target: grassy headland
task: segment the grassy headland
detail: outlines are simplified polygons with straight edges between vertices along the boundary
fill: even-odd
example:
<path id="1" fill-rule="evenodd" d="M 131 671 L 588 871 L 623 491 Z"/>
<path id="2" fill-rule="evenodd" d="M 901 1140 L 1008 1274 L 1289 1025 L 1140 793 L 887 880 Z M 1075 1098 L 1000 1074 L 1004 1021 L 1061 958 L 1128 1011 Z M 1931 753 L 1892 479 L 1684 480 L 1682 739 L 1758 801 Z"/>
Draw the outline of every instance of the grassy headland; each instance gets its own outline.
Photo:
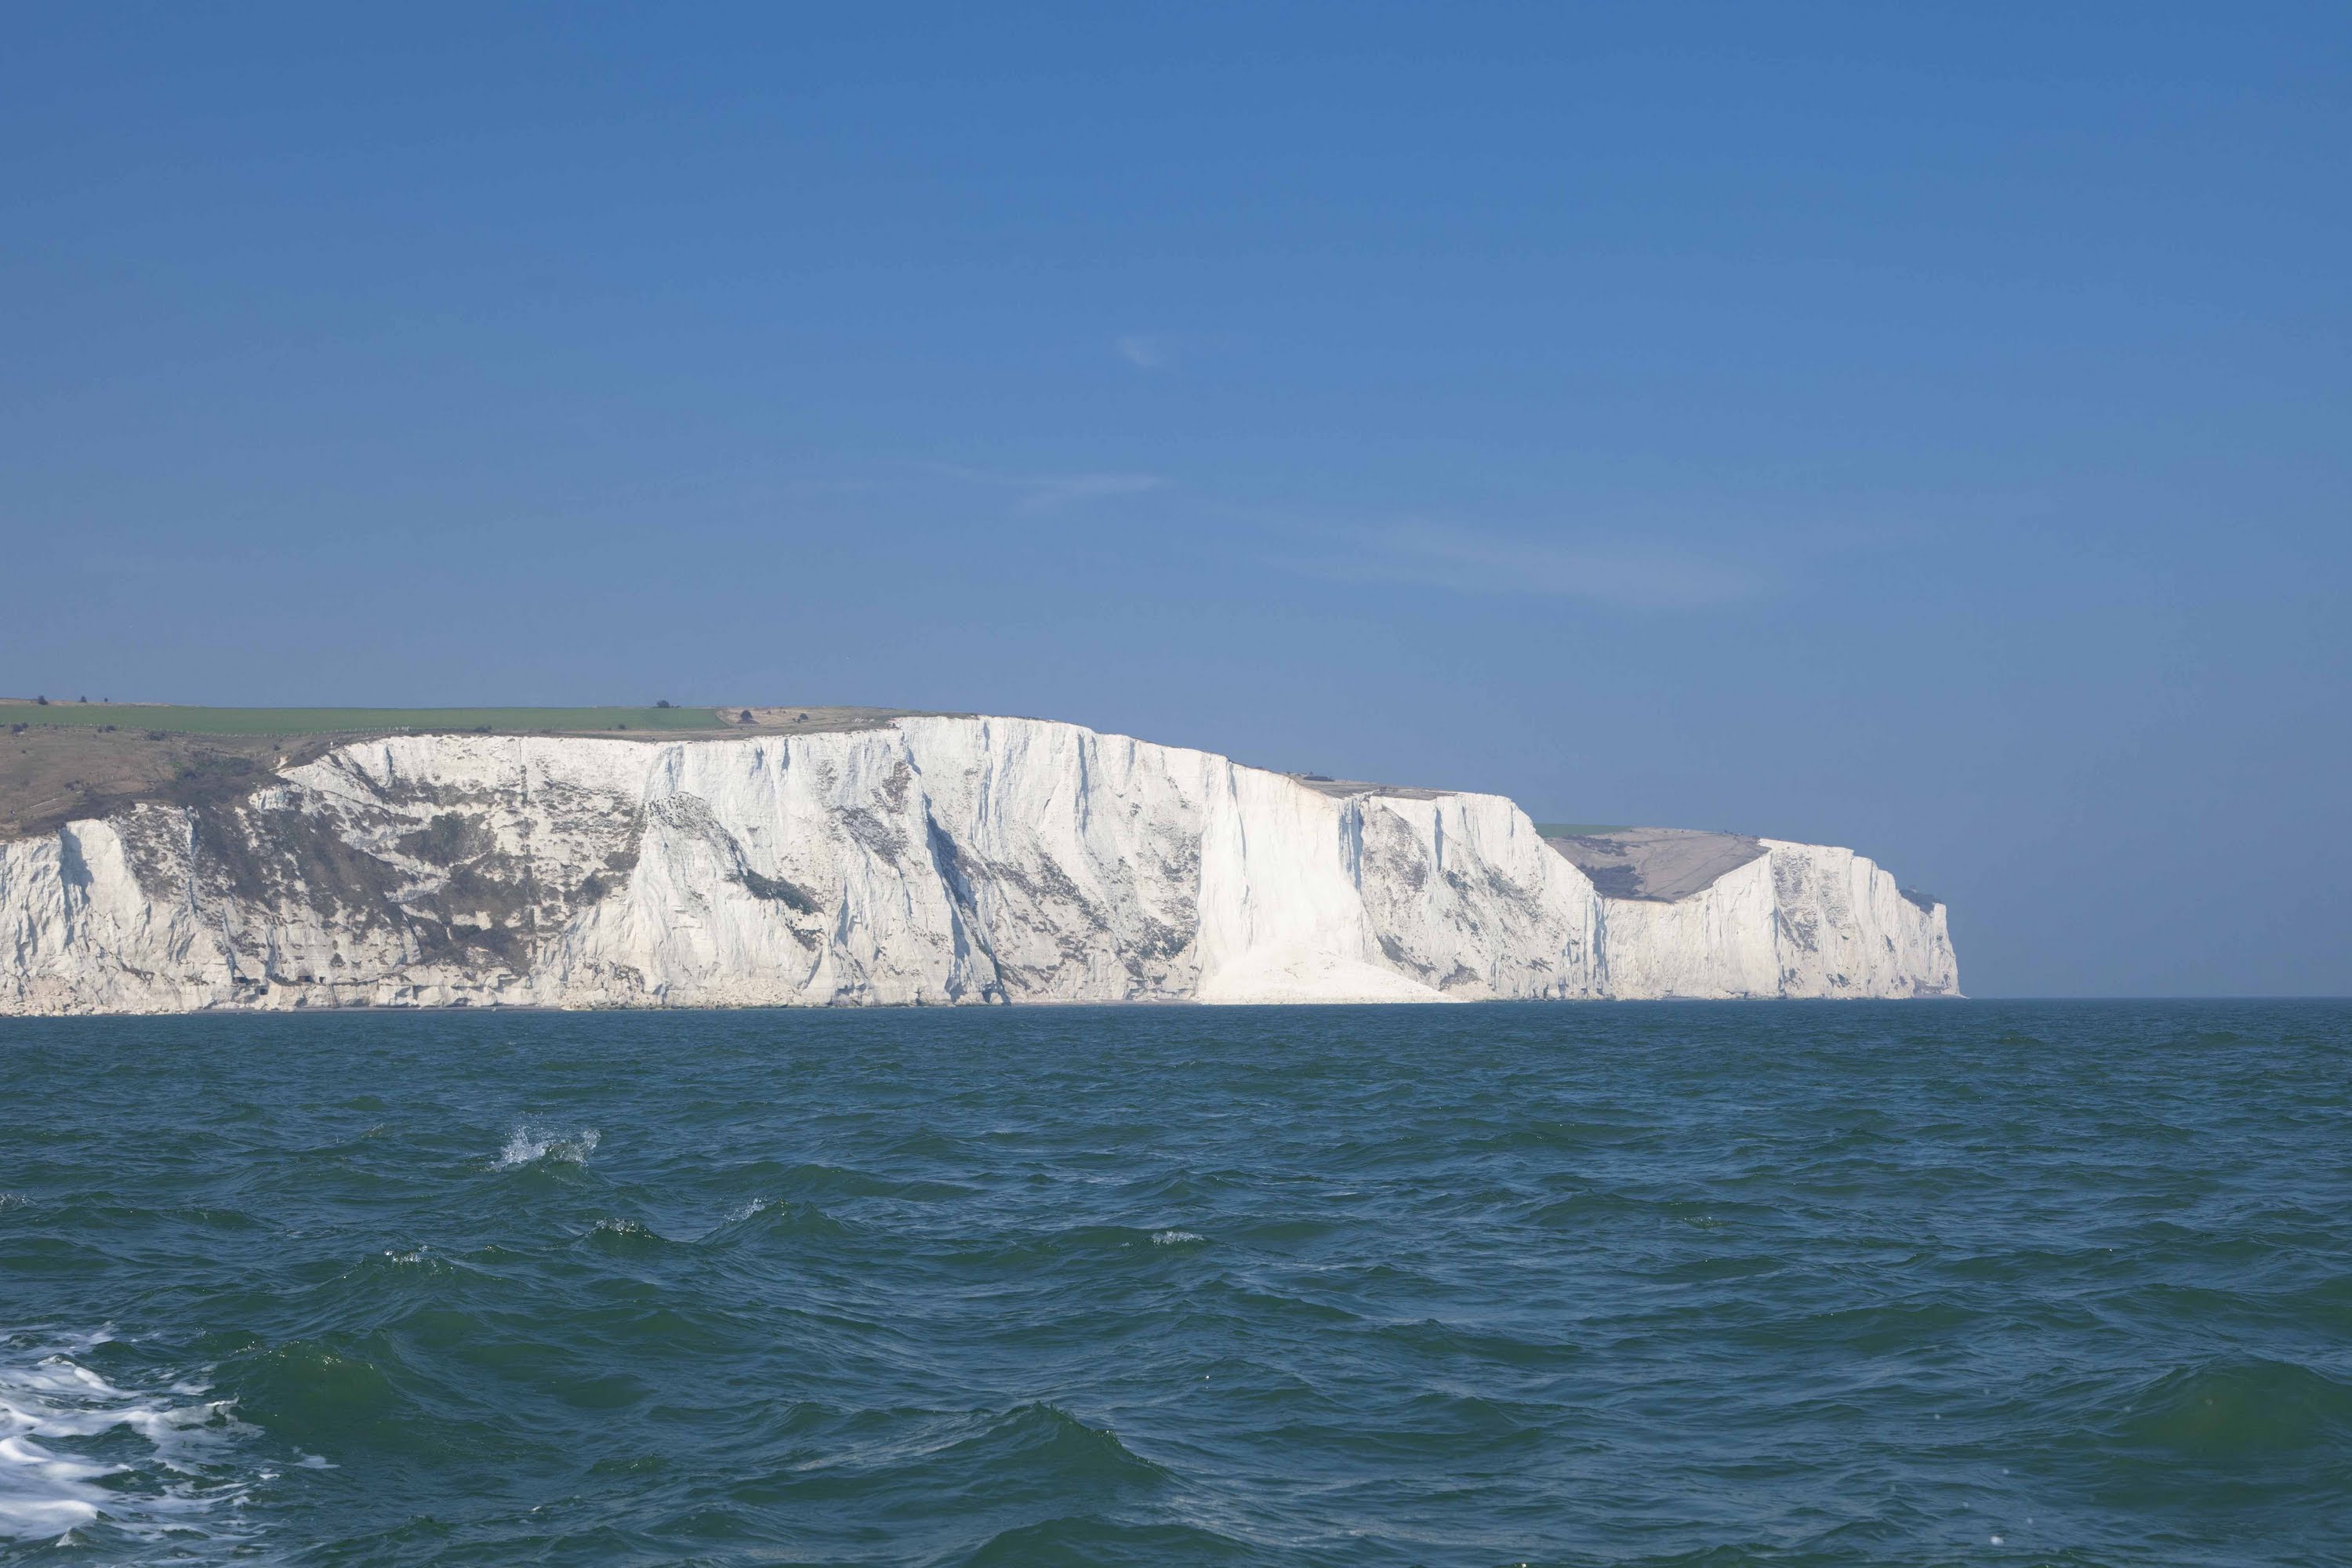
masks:
<path id="1" fill-rule="evenodd" d="M 469 733 L 591 736 L 631 742 L 715 740 L 731 734 L 786 735 L 870 728 L 905 715 L 897 710 L 822 705 L 392 709 L 370 708 L 265 709 L 0 699 L 0 838 L 50 832 L 66 822 L 110 815 L 144 800 L 186 805 L 239 796 L 267 783 L 278 770 L 313 760 L 339 745 L 389 735 Z"/>
<path id="2" fill-rule="evenodd" d="M 623 731 L 684 731 L 721 729 L 728 723 L 716 710 L 701 707 L 488 708 L 404 709 L 352 708 L 232 708 L 50 700 L 47 705 L 20 700 L 0 703 L 0 722 L 50 726 L 107 726 L 181 734 L 278 736 L 319 734 L 480 731 L 498 733 L 598 733 Z"/>

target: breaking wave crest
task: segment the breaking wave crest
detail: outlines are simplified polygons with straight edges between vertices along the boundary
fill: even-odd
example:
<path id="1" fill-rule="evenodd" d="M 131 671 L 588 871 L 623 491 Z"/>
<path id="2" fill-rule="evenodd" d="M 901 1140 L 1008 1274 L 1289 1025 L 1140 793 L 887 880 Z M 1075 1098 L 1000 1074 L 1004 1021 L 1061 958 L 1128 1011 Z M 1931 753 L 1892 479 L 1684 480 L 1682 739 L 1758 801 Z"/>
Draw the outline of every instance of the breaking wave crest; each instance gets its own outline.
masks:
<path id="1" fill-rule="evenodd" d="M 68 1339 L 17 1334 L 0 1342 L 0 1539 L 103 1548 L 110 1537 L 120 1542 L 153 1541 L 170 1532 L 184 1548 L 191 1539 L 237 1541 L 247 1533 L 227 1517 L 269 1472 L 257 1468 L 241 1451 L 249 1430 L 235 1419 L 229 1400 L 206 1398 L 206 1384 L 189 1379 L 155 1385 L 112 1379 L 94 1369 L 110 1338 L 100 1333 Z"/>
<path id="2" fill-rule="evenodd" d="M 544 1161 L 584 1166 L 600 1142 L 600 1133 L 593 1128 L 568 1133 L 522 1121 L 514 1128 L 495 1163 L 496 1169 L 510 1169 Z"/>

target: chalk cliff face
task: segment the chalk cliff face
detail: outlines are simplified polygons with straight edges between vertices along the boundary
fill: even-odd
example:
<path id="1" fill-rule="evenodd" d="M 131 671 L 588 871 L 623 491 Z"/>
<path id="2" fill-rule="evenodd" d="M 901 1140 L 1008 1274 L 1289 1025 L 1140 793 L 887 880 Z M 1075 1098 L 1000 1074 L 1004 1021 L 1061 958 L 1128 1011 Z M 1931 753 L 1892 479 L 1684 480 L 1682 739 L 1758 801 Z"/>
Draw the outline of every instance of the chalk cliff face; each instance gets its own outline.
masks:
<path id="1" fill-rule="evenodd" d="M 1850 850 L 1757 839 L 1675 862 L 1674 896 L 1639 896 L 1611 860 L 1590 872 L 1506 798 L 1317 785 L 1205 754 L 1034 720 L 919 718 L 845 732 L 681 742 L 442 735 L 356 742 L 280 773 L 249 797 L 189 806 L 147 805 L 0 847 L 0 1013 L 141 1012 L 343 1005 L 741 1005 L 1081 1001 L 1292 1002 L 1688 996 L 1910 996 L 1958 990 L 1944 913 Z"/>

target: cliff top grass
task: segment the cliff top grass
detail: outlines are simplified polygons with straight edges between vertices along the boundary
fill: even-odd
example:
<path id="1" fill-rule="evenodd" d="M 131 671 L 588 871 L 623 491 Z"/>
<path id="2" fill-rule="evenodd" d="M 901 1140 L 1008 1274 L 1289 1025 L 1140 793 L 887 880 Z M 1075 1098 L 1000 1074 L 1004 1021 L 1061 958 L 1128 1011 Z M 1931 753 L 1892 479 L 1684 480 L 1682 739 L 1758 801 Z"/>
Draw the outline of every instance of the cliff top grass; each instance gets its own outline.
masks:
<path id="1" fill-rule="evenodd" d="M 191 805 L 240 796 L 265 784 L 280 769 L 308 763 L 339 746 L 398 734 L 568 735 L 643 742 L 719 740 L 730 735 L 792 735 L 868 729 L 934 711 L 827 705 L 688 706 L 550 708 L 249 708 L 0 698 L 0 838 L 47 833 L 69 821 L 109 816 L 143 801 Z M 1338 796 L 1369 793 L 1418 799 L 1438 799 L 1453 791 L 1331 779 L 1320 774 L 1293 773 L 1308 787 Z M 1621 831 L 1598 825 L 1538 825 L 1545 836 Z"/>
<path id="2" fill-rule="evenodd" d="M 371 708 L 265 709 L 0 699 L 0 838 L 33 836 L 77 819 L 109 816 L 144 800 L 188 805 L 238 796 L 268 782 L 278 769 L 308 763 L 341 744 L 403 733 L 562 734 L 644 742 L 717 740 L 730 734 L 800 734 L 872 728 L 908 715 L 894 710 L 835 706 L 374 709 Z"/>
<path id="3" fill-rule="evenodd" d="M 224 708 L 153 704 L 16 700 L 0 702 L 0 722 L 50 726 L 107 726 L 180 734 L 266 736 L 327 734 L 478 731 L 499 733 L 600 733 L 625 731 L 676 731 L 727 728 L 718 710 L 705 707 L 478 708 L 415 709 L 339 708 Z"/>

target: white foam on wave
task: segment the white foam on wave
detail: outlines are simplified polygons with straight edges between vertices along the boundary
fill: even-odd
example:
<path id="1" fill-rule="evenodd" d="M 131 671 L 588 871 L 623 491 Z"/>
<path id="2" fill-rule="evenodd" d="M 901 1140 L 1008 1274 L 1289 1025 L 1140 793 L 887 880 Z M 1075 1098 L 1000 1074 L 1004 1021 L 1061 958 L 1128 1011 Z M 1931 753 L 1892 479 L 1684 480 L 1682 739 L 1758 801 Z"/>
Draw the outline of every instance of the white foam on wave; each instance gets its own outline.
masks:
<path id="1" fill-rule="evenodd" d="M 752 1218 L 774 1206 L 774 1201 L 765 1197 L 754 1197 L 728 1211 L 725 1217 L 690 1238 L 694 1242 L 701 1242 L 718 1235 L 722 1231 Z"/>
<path id="2" fill-rule="evenodd" d="M 233 1450 L 251 1430 L 235 1420 L 229 1400 L 205 1400 L 206 1384 L 187 1379 L 152 1389 L 121 1388 L 82 1363 L 91 1350 L 111 1337 L 103 1332 L 69 1339 L 21 1335 L 0 1337 L 0 1539 L 58 1540 L 81 1526 L 101 1521 L 137 1538 L 153 1538 L 167 1531 L 194 1531 L 218 1540 L 244 1534 L 205 1516 L 234 1508 L 268 1472 L 236 1464 Z M 145 1442 L 146 1453 L 126 1463 L 101 1463 L 76 1449 L 125 1430 Z"/>
<path id="3" fill-rule="evenodd" d="M 1155 1246 L 1176 1246 L 1204 1242 L 1206 1237 L 1197 1233 L 1178 1229 L 1168 1229 L 1153 1233 L 1150 1239 Z"/>
<path id="4" fill-rule="evenodd" d="M 508 1169 L 544 1160 L 584 1165 L 600 1141 L 600 1132 L 591 1128 L 569 1134 L 526 1122 L 518 1122 L 495 1163 L 496 1168 Z"/>

